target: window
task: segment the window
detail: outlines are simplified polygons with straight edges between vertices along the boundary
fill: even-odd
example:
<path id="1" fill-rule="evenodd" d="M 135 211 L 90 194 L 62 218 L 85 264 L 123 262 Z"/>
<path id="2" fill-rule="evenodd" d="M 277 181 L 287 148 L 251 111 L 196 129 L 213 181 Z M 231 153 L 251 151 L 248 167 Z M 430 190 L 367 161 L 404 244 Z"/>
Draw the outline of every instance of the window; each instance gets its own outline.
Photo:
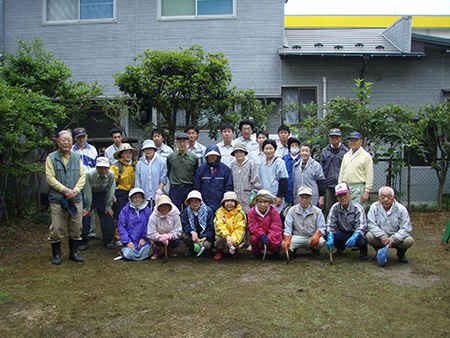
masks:
<path id="1" fill-rule="evenodd" d="M 289 87 L 287 88 L 282 88 L 282 93 L 283 105 L 297 103 L 301 106 L 305 104 L 313 103 L 317 103 L 317 88 L 313 87 Z M 293 110 L 284 114 L 284 123 L 297 124 L 308 116 L 308 113 L 304 111 Z"/>
<path id="2" fill-rule="evenodd" d="M 161 17 L 188 16 L 195 17 L 208 16 L 232 16 L 234 13 L 234 0 L 161 0 Z"/>
<path id="3" fill-rule="evenodd" d="M 45 21 L 48 22 L 74 21 L 95 20 L 109 20 L 114 19 L 114 0 L 45 0 Z"/>

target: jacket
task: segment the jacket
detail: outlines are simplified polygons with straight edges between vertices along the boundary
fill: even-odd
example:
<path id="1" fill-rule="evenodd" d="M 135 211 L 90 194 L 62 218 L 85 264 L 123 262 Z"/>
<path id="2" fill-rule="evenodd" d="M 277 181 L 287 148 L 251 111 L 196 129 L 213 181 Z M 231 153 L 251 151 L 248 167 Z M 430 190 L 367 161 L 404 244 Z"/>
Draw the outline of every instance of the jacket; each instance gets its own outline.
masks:
<path id="1" fill-rule="evenodd" d="M 261 189 L 261 181 L 260 181 L 258 168 L 254 162 L 250 159 L 245 159 L 242 165 L 238 165 L 236 161 L 232 162 L 231 166 L 231 170 L 233 179 L 234 190 L 241 205 L 242 209 L 244 213 L 248 214 L 250 207 L 250 199 L 252 190 L 257 190 L 257 191 Z"/>
<path id="2" fill-rule="evenodd" d="M 287 194 L 285 198 L 287 202 L 292 202 L 293 196 L 293 165 L 298 162 L 301 158 L 300 154 L 298 154 L 295 160 L 289 152 L 288 154 L 284 155 L 282 159 L 285 161 L 286 169 L 288 173 L 288 187 Z"/>
<path id="3" fill-rule="evenodd" d="M 167 184 L 167 172 L 165 160 L 155 154 L 153 159 L 150 164 L 149 164 L 144 155 L 141 157 L 136 165 L 135 172 L 135 183 L 134 187 L 143 189 L 146 195 L 148 200 L 154 199 L 155 195 L 160 183 Z"/>
<path id="4" fill-rule="evenodd" d="M 304 211 L 299 204 L 290 208 L 285 220 L 284 236 L 291 235 L 310 237 L 314 235 L 317 229 L 321 230 L 322 235 L 325 235 L 326 229 L 325 220 L 322 211 L 317 207 L 310 204 Z"/>
<path id="5" fill-rule="evenodd" d="M 334 188 L 338 183 L 340 169 L 343 157 L 349 150 L 345 145 L 341 143 L 337 149 L 333 148 L 330 144 L 325 147 L 322 151 L 320 161 L 320 165 L 322 166 L 325 179 L 325 184 L 327 188 Z"/>
<path id="6" fill-rule="evenodd" d="M 214 239 L 214 213 L 212 209 L 206 205 L 207 213 L 206 221 L 203 225 L 199 223 L 199 217 L 197 216 L 194 217 L 194 223 L 193 225 L 189 223 L 188 209 L 190 209 L 190 205 L 185 209 L 184 209 L 181 221 L 182 222 L 183 230 L 189 237 L 191 232 L 192 231 L 196 232 L 199 238 L 205 237 L 210 241 Z"/>
<path id="7" fill-rule="evenodd" d="M 137 250 L 139 247 L 139 242 L 142 237 L 145 241 L 145 245 L 149 245 L 149 241 L 147 235 L 147 225 L 151 214 L 152 214 L 150 209 L 147 205 L 147 203 L 145 200 L 145 207 L 139 208 L 137 210 L 131 206 L 129 201 L 126 205 L 122 210 L 119 215 L 117 226 L 120 239 L 123 245 L 123 247 L 127 246 L 127 243 L 132 242 Z"/>
<path id="8" fill-rule="evenodd" d="M 266 161 L 266 158 L 260 163 L 259 168 L 259 174 L 261 182 L 262 189 L 268 190 L 272 195 L 279 197 L 283 197 L 281 205 L 277 209 L 280 213 L 284 208 L 285 203 L 284 198 L 287 193 L 288 183 L 288 174 L 285 163 L 281 158 L 274 156 L 268 165 Z"/>
<path id="9" fill-rule="evenodd" d="M 116 183 L 116 188 L 122 190 L 129 191 L 134 188 L 135 180 L 135 171 L 136 161 L 132 162 L 131 164 L 127 164 L 123 158 L 120 158 L 119 162 L 122 164 L 117 163 L 109 168 L 114 171 Z M 121 174 L 120 172 L 119 166 L 123 166 L 123 170 Z"/>
<path id="10" fill-rule="evenodd" d="M 150 241 L 155 241 L 159 235 L 166 234 L 171 234 L 173 240 L 180 238 L 182 229 L 180 217 L 180 213 L 178 209 L 175 205 L 171 204 L 172 208 L 166 215 L 161 215 L 156 206 L 155 207 L 152 214 L 149 219 L 148 224 L 147 235 Z"/>
<path id="11" fill-rule="evenodd" d="M 318 162 L 311 157 L 306 164 L 304 170 L 302 170 L 302 161 L 296 162 L 293 167 L 293 204 L 296 205 L 299 203 L 297 197 L 297 192 L 300 187 L 306 186 L 312 189 L 313 192 L 311 204 L 315 206 L 318 202 L 320 196 L 324 196 L 326 191 L 324 183 L 325 179 L 322 168 Z"/>
<path id="12" fill-rule="evenodd" d="M 255 206 L 249 211 L 248 218 L 248 223 L 249 229 L 251 234 L 258 237 L 262 234 L 265 234 L 271 243 L 275 245 L 281 244 L 282 240 L 282 225 L 280 216 L 276 208 L 271 205 L 263 218 L 256 210 L 257 206 Z"/>
<path id="13" fill-rule="evenodd" d="M 335 233 L 337 229 L 347 232 L 359 232 L 361 236 L 365 236 L 367 229 L 367 220 L 365 211 L 363 207 L 358 203 L 352 200 L 351 201 L 346 211 L 339 202 L 335 203 L 331 208 L 328 214 L 327 227 L 327 233 Z"/>
<path id="14" fill-rule="evenodd" d="M 240 205 L 236 205 L 238 206 L 230 211 L 221 206 L 216 212 L 214 221 L 215 233 L 222 238 L 225 239 L 229 236 L 231 236 L 234 246 L 238 245 L 242 240 L 244 236 L 246 227 L 246 217 Z"/>
<path id="15" fill-rule="evenodd" d="M 228 191 L 233 191 L 233 180 L 230 168 L 226 165 L 220 162 L 220 155 L 218 160 L 212 164 L 208 162 L 202 164 L 197 170 L 194 176 L 194 189 L 201 192 L 205 204 L 213 209 L 213 211 L 217 210 L 221 205 L 220 203 L 224 193 Z M 208 146 L 206 149 L 206 154 L 210 151 L 215 151 L 220 154 L 220 152 L 217 146 L 213 144 Z"/>

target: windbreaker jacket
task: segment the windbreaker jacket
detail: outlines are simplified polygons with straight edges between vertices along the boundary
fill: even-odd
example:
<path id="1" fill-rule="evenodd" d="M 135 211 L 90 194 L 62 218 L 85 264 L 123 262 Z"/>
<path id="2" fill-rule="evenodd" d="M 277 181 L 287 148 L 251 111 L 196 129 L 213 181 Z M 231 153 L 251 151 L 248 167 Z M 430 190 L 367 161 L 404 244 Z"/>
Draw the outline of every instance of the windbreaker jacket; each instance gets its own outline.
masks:
<path id="1" fill-rule="evenodd" d="M 111 166 L 110 168 L 113 172 L 114 171 L 116 183 L 116 187 L 117 189 L 129 191 L 134 188 L 135 180 L 135 168 L 133 165 L 138 161 L 134 161 L 130 164 L 127 164 L 125 160 L 121 157 L 119 161 L 120 162 L 124 165 L 124 169 L 121 175 L 119 181 L 119 175 L 120 171 L 118 165 L 120 164 L 116 163 L 116 164 Z"/>
<path id="2" fill-rule="evenodd" d="M 129 201 L 122 210 L 119 215 L 117 226 L 118 226 L 118 231 L 123 247 L 127 246 L 127 243 L 132 242 L 137 250 L 139 247 L 139 242 L 142 237 L 145 241 L 145 245 L 150 244 L 147 235 L 147 226 L 151 213 L 151 209 L 147 206 L 144 208 L 137 210 L 130 205 Z"/>
<path id="3" fill-rule="evenodd" d="M 265 234 L 271 243 L 275 245 L 281 244 L 282 240 L 282 225 L 280 216 L 276 208 L 271 205 L 265 216 L 263 217 L 255 210 L 258 206 L 254 206 L 249 212 L 248 217 L 248 223 L 249 229 L 251 234 L 260 237 L 261 234 Z"/>
<path id="4" fill-rule="evenodd" d="M 182 222 L 183 230 L 186 234 L 190 235 L 191 231 L 196 232 L 199 238 L 207 237 L 207 240 L 214 240 L 214 212 L 209 206 L 205 205 L 207 209 L 207 215 L 206 224 L 200 225 L 198 216 L 194 216 L 194 226 L 191 226 L 190 221 L 189 223 L 188 209 L 190 209 L 190 205 L 185 209 L 184 209 L 181 221 Z"/>
<path id="5" fill-rule="evenodd" d="M 302 170 L 302 161 L 296 162 L 293 167 L 293 204 L 296 205 L 299 203 L 297 197 L 297 192 L 300 187 L 306 186 L 312 189 L 313 192 L 311 204 L 315 206 L 318 202 L 320 196 L 324 196 L 326 191 L 324 183 L 325 179 L 321 165 L 311 157 L 306 164 L 304 170 Z"/>
<path id="6" fill-rule="evenodd" d="M 288 173 L 288 187 L 287 194 L 285 198 L 287 202 L 292 202 L 293 196 L 293 165 L 302 159 L 299 153 L 295 160 L 289 152 L 288 154 L 284 155 L 282 159 L 285 161 L 286 169 Z"/>
<path id="7" fill-rule="evenodd" d="M 407 237 L 411 235 L 412 227 L 409 214 L 406 207 L 394 200 L 394 201 L 390 209 L 386 212 L 380 202 L 373 203 L 370 208 L 368 214 L 368 230 L 377 238 L 381 238 L 394 235 L 398 241 L 404 241 Z"/>
<path id="8" fill-rule="evenodd" d="M 155 195 L 160 183 L 167 184 L 167 173 L 166 164 L 164 160 L 155 154 L 155 155 L 150 165 L 145 158 L 145 156 L 141 157 L 136 165 L 135 182 L 135 187 L 143 189 L 148 200 L 154 199 Z"/>
<path id="9" fill-rule="evenodd" d="M 214 221 L 215 233 L 222 238 L 225 239 L 229 236 L 232 238 L 234 246 L 238 245 L 242 240 L 244 236 L 246 227 L 246 216 L 239 204 L 237 207 L 228 212 L 222 205 L 216 212 Z"/>
<path id="10" fill-rule="evenodd" d="M 320 160 L 320 165 L 322 166 L 325 179 L 325 184 L 327 188 L 334 188 L 338 183 L 339 176 L 342 160 L 344 156 L 349 150 L 345 145 L 341 143 L 339 147 L 336 149 L 331 146 L 331 144 L 327 145 L 322 151 L 322 154 Z"/>
<path id="11" fill-rule="evenodd" d="M 261 188 L 261 181 L 260 181 L 258 168 L 252 160 L 247 158 L 244 161 L 242 165 L 238 165 L 236 161 L 232 162 L 231 166 L 231 170 L 233 178 L 234 191 L 236 194 L 241 206 L 244 213 L 248 214 L 250 207 L 250 201 L 251 191 L 254 190 L 259 191 Z"/>
<path id="12" fill-rule="evenodd" d="M 180 213 L 178 209 L 175 205 L 171 204 L 172 207 L 168 214 L 162 216 L 155 205 L 155 207 L 152 214 L 149 219 L 148 224 L 147 235 L 150 241 L 156 241 L 157 236 L 164 234 L 171 234 L 173 239 L 177 239 L 181 237 L 182 225 L 181 227 Z"/>
<path id="13" fill-rule="evenodd" d="M 221 206 L 221 201 L 224 193 L 228 191 L 233 191 L 233 180 L 230 168 L 226 165 L 220 162 L 220 155 L 218 159 L 215 163 L 211 164 L 207 162 L 202 164 L 197 170 L 194 176 L 194 189 L 200 191 L 202 195 L 204 203 L 215 211 Z M 220 152 L 217 146 L 213 144 L 208 146 L 206 149 L 206 154 L 212 150 L 220 154 Z M 211 173 L 211 167 L 215 170 L 214 174 Z"/>

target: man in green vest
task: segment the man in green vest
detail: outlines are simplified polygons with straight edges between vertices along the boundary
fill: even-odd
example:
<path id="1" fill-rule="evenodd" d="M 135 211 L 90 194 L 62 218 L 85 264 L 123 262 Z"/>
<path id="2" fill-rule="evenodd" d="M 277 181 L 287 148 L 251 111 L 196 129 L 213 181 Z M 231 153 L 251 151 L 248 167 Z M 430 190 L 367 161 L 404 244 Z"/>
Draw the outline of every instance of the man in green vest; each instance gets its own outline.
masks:
<path id="1" fill-rule="evenodd" d="M 72 134 L 66 130 L 58 132 L 57 143 L 59 149 L 47 156 L 45 167 L 46 177 L 49 187 L 49 197 L 52 222 L 50 228 L 50 234 L 48 239 L 52 246 L 52 253 L 53 255 L 52 264 L 61 265 L 61 241 L 64 236 L 64 230 L 66 226 L 68 227 L 69 243 L 70 252 L 69 259 L 76 262 L 83 262 L 84 260 L 77 253 L 82 231 L 82 218 L 83 208 L 81 195 L 80 193 L 84 186 L 85 182 L 85 171 L 79 155 L 71 151 L 73 143 Z"/>

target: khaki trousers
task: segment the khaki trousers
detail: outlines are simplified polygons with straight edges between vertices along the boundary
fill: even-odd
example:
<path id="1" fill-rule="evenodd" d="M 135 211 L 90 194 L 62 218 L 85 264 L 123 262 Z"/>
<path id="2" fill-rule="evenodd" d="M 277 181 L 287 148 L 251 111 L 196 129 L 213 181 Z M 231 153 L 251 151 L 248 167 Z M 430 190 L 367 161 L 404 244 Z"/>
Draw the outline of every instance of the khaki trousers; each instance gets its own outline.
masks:
<path id="1" fill-rule="evenodd" d="M 69 238 L 75 240 L 81 240 L 82 226 L 82 218 L 83 206 L 81 201 L 74 203 L 77 209 L 77 213 L 76 216 L 72 216 L 72 214 L 61 207 L 60 203 L 50 202 L 51 212 L 51 218 L 52 222 L 49 229 L 50 233 L 48 240 L 51 243 L 57 243 L 61 241 L 64 237 L 65 229 L 67 225 Z"/>

